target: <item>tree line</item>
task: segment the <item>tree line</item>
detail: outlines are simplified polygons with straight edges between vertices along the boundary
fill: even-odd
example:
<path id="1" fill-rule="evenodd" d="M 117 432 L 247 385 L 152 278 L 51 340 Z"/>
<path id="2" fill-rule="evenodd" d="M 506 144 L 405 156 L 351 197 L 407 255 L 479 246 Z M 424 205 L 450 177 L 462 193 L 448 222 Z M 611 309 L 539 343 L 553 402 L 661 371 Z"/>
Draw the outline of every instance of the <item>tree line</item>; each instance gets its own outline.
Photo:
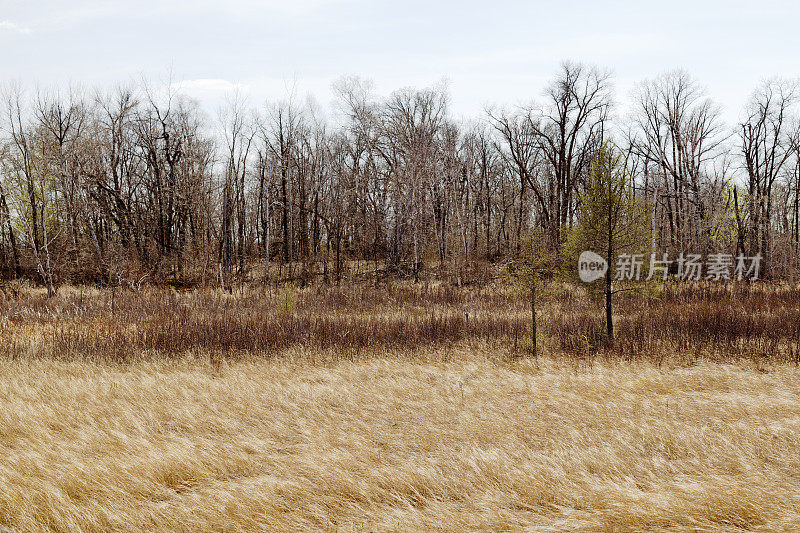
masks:
<path id="1" fill-rule="evenodd" d="M 306 279 L 314 274 L 336 283 L 356 260 L 382 274 L 418 277 L 424 268 L 460 271 L 478 262 L 513 260 L 531 252 L 523 245 L 535 237 L 536 249 L 548 254 L 561 250 L 580 218 L 595 159 L 605 146 L 612 145 L 626 167 L 626 186 L 641 205 L 642 223 L 649 226 L 651 251 L 763 255 L 765 276 L 794 279 L 800 271 L 800 125 L 797 114 L 798 86 L 793 80 L 770 78 L 755 88 L 736 126 L 724 125 L 720 108 L 688 73 L 676 70 L 638 84 L 624 115 L 615 105 L 612 75 L 592 65 L 564 62 L 542 94 L 526 105 L 491 107 L 470 121 L 455 121 L 449 114 L 446 86 L 399 89 L 387 97 L 378 97 L 369 81 L 351 76 L 334 84 L 336 99 L 330 110 L 290 100 L 254 106 L 234 93 L 213 118 L 172 86 L 156 88 L 144 83 L 91 92 L 77 90 L 27 91 L 17 83 L 5 85 L 0 124 L 0 271 L 5 280 L 28 276 L 53 291 L 62 282 L 141 283 L 145 280 L 187 284 L 218 283 L 227 287 L 239 280 Z"/>

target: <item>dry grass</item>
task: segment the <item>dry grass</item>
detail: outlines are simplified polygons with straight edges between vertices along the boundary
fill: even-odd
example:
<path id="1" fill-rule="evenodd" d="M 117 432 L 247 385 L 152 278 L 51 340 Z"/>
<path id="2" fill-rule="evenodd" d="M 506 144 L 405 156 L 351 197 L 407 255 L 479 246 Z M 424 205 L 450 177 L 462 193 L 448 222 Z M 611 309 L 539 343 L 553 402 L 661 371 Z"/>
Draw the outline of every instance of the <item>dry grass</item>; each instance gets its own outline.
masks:
<path id="1" fill-rule="evenodd" d="M 403 350 L 441 346 L 456 342 L 483 341 L 506 347 L 517 356 L 530 350 L 530 314 L 526 291 L 498 284 L 460 290 L 442 283 L 400 283 L 376 287 L 368 283 L 340 288 L 319 285 L 302 288 L 246 287 L 232 295 L 211 288 L 182 292 L 166 289 L 122 290 L 115 292 L 64 287 L 56 298 L 46 299 L 40 291 L 26 289 L 13 296 L 0 295 L 0 357 L 123 362 L 202 351 L 224 359 L 236 355 L 276 356 L 290 347 L 339 350 L 339 356 L 348 358 L 360 350 L 391 349 Z M 688 360 L 707 359 L 727 362 L 742 358 L 767 362 L 800 364 L 800 286 L 773 284 L 705 284 L 656 286 L 618 295 L 615 307 L 616 339 L 610 347 L 605 341 L 603 307 L 589 297 L 583 287 L 554 282 L 541 296 L 538 305 L 540 352 L 583 359 L 602 355 L 659 362 L 676 354 Z"/>
<path id="2" fill-rule="evenodd" d="M 0 357 L 96 360 L 126 362 L 157 356 L 174 356 L 193 351 L 209 352 L 222 358 L 236 354 L 255 355 L 277 355 L 290 346 L 333 348 L 348 356 L 357 350 L 381 348 L 405 349 L 478 339 L 516 342 L 525 335 L 530 319 L 516 300 L 496 288 L 473 291 L 458 291 L 446 286 L 400 285 L 379 288 L 360 286 L 342 290 L 331 287 L 271 290 L 249 289 L 233 295 L 211 289 L 179 293 L 169 290 L 150 288 L 142 292 L 122 291 L 117 293 L 72 289 L 62 290 L 58 297 L 47 299 L 34 291 L 0 302 Z"/>
<path id="3" fill-rule="evenodd" d="M 746 363 L 727 365 L 712 363 L 659 369 L 649 364 L 600 362 L 584 367 L 547 360 L 508 362 L 478 354 L 478 347 L 451 350 L 444 349 L 312 366 L 307 353 L 294 353 L 296 361 L 244 360 L 214 365 L 186 358 L 121 365 L 94 362 L 2 361 L 0 369 L 0 523 L 17 531 L 165 531 L 406 530 L 667 531 L 796 531 L 800 526 L 800 370 L 780 365 L 763 374 Z"/>
<path id="4" fill-rule="evenodd" d="M 706 359 L 726 362 L 741 358 L 766 362 L 800 364 L 800 286 L 787 284 L 701 283 L 641 287 L 638 291 L 618 294 L 615 306 L 615 320 L 616 338 L 613 346 L 604 346 L 605 332 L 602 305 L 594 302 L 578 289 L 565 290 L 553 295 L 544 314 L 544 331 L 549 337 L 554 350 L 571 355 L 591 355 L 599 352 L 625 359 L 645 359 L 657 363 L 677 353 L 689 360 Z"/>
<path id="5" fill-rule="evenodd" d="M 523 359 L 529 316 L 525 298 L 499 286 L 456 290 L 445 285 L 398 285 L 377 288 L 370 286 L 268 290 L 250 288 L 232 296 L 208 289 L 184 293 L 156 289 L 115 293 L 68 287 L 51 300 L 30 289 L 0 299 L 0 525 L 16 531 L 425 531 L 429 530 L 638 531 L 800 531 L 800 369 L 798 359 L 800 289 L 786 286 L 669 287 L 656 293 L 624 295 L 617 306 L 618 341 L 611 347 L 600 342 L 598 309 L 579 288 L 564 285 L 549 290 L 540 308 L 542 359 Z"/>

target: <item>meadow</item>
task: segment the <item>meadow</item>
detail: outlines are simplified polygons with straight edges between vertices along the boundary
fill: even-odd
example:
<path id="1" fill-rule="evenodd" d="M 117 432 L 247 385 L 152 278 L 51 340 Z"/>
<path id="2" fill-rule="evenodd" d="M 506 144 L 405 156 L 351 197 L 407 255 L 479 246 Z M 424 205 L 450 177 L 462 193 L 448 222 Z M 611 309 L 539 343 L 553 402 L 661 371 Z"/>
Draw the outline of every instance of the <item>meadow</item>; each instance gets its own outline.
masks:
<path id="1" fill-rule="evenodd" d="M 0 307 L 0 525 L 13 531 L 508 531 L 790 531 L 800 530 L 800 458 L 800 369 L 797 365 L 800 333 L 800 288 L 784 284 L 673 285 L 620 295 L 616 311 L 617 338 L 612 345 L 603 339 L 601 308 L 581 287 L 558 282 L 542 292 L 538 305 L 539 357 L 531 357 L 530 310 L 525 293 L 500 283 L 458 288 L 444 283 L 398 282 L 341 287 L 243 287 L 230 293 L 214 289 L 181 290 L 147 287 L 137 290 L 62 287 L 52 299 L 31 286 L 6 286 Z"/>

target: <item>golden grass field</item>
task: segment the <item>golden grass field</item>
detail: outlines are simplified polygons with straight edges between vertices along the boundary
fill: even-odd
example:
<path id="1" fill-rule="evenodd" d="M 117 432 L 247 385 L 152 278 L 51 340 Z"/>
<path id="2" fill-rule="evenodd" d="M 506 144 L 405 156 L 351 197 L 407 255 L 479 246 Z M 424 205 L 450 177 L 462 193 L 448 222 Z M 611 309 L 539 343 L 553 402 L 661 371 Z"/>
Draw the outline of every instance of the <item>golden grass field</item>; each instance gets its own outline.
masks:
<path id="1" fill-rule="evenodd" d="M 561 352 L 555 335 L 585 321 L 570 300 L 549 302 L 541 318 L 546 334 L 538 361 L 524 356 L 524 306 L 490 292 L 470 294 L 399 289 L 359 294 L 311 293 L 224 297 L 217 294 L 109 294 L 71 290 L 47 301 L 36 293 L 0 300 L 0 525 L 14 532 L 353 531 L 800 531 L 800 367 L 793 363 L 797 345 L 777 335 L 751 336 L 753 328 L 793 332 L 788 321 L 799 293 L 752 293 L 751 305 L 765 309 L 748 322 L 722 311 L 685 335 L 753 355 L 724 358 L 720 348 L 712 357 L 693 354 L 623 357 L 616 351 L 589 353 L 593 345 L 575 339 L 576 352 Z M 636 322 L 641 303 L 631 302 L 618 318 Z M 673 313 L 709 313 L 681 302 L 677 295 Z M 642 335 L 645 346 L 665 346 L 675 331 L 660 339 Z M 786 348 L 786 354 L 770 356 L 766 350 Z M 462 310 L 470 304 L 469 325 Z"/>
<path id="2" fill-rule="evenodd" d="M 655 367 L 647 363 L 566 364 L 551 360 L 507 362 L 468 346 L 417 354 L 399 354 L 313 365 L 300 353 L 295 361 L 241 360 L 215 365 L 187 358 L 119 366 L 90 362 L 2 361 L 0 374 L 0 523 L 14 531 L 469 531 L 798 531 L 800 522 L 800 370 L 786 365 L 758 371 L 750 363 Z"/>

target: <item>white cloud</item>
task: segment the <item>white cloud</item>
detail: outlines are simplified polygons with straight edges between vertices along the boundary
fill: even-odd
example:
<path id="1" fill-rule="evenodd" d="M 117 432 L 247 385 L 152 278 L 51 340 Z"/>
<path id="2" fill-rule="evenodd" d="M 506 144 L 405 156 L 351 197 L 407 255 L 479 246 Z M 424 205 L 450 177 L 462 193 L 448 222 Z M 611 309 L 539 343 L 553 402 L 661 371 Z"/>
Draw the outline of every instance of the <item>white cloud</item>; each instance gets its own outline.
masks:
<path id="1" fill-rule="evenodd" d="M 185 80 L 171 84 L 174 90 L 196 97 L 213 96 L 221 95 L 237 91 L 244 92 L 249 92 L 249 86 L 241 83 L 235 83 L 224 79 L 205 78 L 201 79 Z"/>
<path id="2" fill-rule="evenodd" d="M 321 8 L 348 3 L 353 0 L 296 0 L 292 1 L 278 0 L 237 0 L 226 3 L 226 8 L 230 11 L 234 11 L 244 15 L 251 15 L 259 10 L 293 16 L 300 16 Z M 215 7 L 219 5 L 215 0 L 210 4 Z"/>
<path id="3" fill-rule="evenodd" d="M 69 26 L 107 19 L 125 19 L 131 17 L 143 19 L 152 19 L 156 17 L 183 17 L 187 12 L 197 16 L 212 16 L 216 17 L 233 15 L 250 19 L 274 15 L 299 17 L 317 9 L 350 2 L 355 0 L 231 0 L 221 4 L 218 0 L 139 0 L 136 4 L 136 9 L 132 11 L 128 2 L 117 0 L 75 0 L 66 4 L 58 1 L 48 0 L 52 4 L 52 8 L 42 15 L 38 22 L 43 25 Z M 40 15 L 32 10 L 26 10 L 35 16 Z"/>
<path id="4" fill-rule="evenodd" d="M 12 21 L 4 20 L 0 20 L 0 31 L 5 30 L 9 31 L 13 33 L 27 34 L 31 33 L 31 29 L 25 26 L 19 24 Z"/>

